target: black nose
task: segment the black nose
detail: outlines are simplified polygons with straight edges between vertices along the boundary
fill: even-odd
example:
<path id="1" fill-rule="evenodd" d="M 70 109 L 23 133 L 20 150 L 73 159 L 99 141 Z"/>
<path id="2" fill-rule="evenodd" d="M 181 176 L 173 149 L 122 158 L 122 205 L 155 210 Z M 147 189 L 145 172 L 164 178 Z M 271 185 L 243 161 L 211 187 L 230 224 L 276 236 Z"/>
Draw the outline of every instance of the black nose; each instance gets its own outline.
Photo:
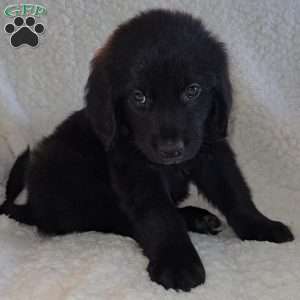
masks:
<path id="1" fill-rule="evenodd" d="M 158 147 L 158 151 L 161 157 L 167 159 L 173 158 L 177 158 L 183 155 L 184 150 L 184 146 L 183 141 L 179 140 L 177 141 L 167 141 L 159 143 Z"/>

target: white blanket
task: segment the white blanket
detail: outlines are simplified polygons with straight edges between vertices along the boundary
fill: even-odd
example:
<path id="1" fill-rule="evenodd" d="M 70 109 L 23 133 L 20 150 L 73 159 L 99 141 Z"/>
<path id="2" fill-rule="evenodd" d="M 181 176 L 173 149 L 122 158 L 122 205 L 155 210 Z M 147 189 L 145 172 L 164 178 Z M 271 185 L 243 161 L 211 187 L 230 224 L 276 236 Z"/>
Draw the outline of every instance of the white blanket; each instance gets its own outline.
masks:
<path id="1" fill-rule="evenodd" d="M 150 281 L 146 271 L 147 261 L 134 241 L 128 238 L 92 232 L 45 239 L 39 236 L 33 227 L 18 224 L 4 216 L 0 216 L 0 299 L 38 300 L 75 299 L 131 299 L 212 299 L 216 300 L 255 299 L 299 299 L 300 291 L 300 113 L 300 2 L 289 0 L 268 1 L 256 0 L 247 1 L 233 0 L 165 0 L 137 1 L 133 0 L 95 1 L 74 0 L 70 1 L 45 1 L 41 3 L 48 8 L 48 16 L 39 18 L 46 28 L 39 47 L 35 49 L 25 46 L 15 50 L 9 44 L 9 36 L 2 31 L 0 47 L 0 202 L 2 202 L 4 187 L 8 172 L 16 156 L 29 144 L 34 144 L 38 139 L 47 134 L 70 112 L 82 106 L 83 89 L 88 73 L 88 64 L 97 47 L 101 46 L 110 33 L 117 25 L 142 9 L 153 7 L 175 8 L 188 11 L 201 18 L 208 27 L 227 44 L 231 62 L 231 75 L 235 92 L 235 105 L 232 117 L 231 140 L 241 166 L 253 192 L 254 199 L 258 207 L 271 218 L 282 220 L 291 227 L 295 235 L 295 242 L 280 245 L 264 242 L 240 242 L 228 227 L 221 235 L 215 237 L 191 234 L 191 238 L 203 261 L 207 272 L 207 279 L 205 285 L 197 287 L 189 293 L 166 291 L 160 286 Z M 12 20 L 2 15 L 0 28 Z M 205 205 L 194 195 L 189 202 Z M 2 9 L 7 4 L 15 1 L 1 1 Z"/>

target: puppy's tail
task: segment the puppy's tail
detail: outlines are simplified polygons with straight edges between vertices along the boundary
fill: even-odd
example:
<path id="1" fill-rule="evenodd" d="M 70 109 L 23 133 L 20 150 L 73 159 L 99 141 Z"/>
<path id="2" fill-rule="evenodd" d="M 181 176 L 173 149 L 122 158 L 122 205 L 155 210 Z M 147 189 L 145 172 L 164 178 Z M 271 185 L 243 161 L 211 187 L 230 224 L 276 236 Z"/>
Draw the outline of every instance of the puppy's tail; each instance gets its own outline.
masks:
<path id="1" fill-rule="evenodd" d="M 0 214 L 5 214 L 17 221 L 31 225 L 33 224 L 31 213 L 28 205 L 18 205 L 14 204 L 14 201 L 24 188 L 25 186 L 25 176 L 28 164 L 30 157 L 30 151 L 29 146 L 16 160 L 10 172 L 6 187 L 6 198 L 4 202 L 0 207 Z"/>

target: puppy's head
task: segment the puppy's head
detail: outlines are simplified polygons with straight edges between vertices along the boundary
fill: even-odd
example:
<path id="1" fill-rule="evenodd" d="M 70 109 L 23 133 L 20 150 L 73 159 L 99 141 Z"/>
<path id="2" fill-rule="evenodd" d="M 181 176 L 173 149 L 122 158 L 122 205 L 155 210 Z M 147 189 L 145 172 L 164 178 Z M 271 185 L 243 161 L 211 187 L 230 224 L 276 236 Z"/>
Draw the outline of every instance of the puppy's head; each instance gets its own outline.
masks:
<path id="1" fill-rule="evenodd" d="M 232 101 L 230 84 L 228 74 L 226 54 L 221 44 L 206 31 L 200 21 L 186 14 L 159 10 L 153 10 L 141 14 L 118 28 L 92 61 L 92 70 L 87 84 L 86 91 L 87 112 L 96 132 L 107 150 L 114 146 L 115 140 L 121 137 L 120 127 L 126 128 L 128 142 L 133 143 L 150 161 L 161 164 L 175 164 L 194 158 L 205 138 L 214 141 L 226 136 L 228 117 Z"/>

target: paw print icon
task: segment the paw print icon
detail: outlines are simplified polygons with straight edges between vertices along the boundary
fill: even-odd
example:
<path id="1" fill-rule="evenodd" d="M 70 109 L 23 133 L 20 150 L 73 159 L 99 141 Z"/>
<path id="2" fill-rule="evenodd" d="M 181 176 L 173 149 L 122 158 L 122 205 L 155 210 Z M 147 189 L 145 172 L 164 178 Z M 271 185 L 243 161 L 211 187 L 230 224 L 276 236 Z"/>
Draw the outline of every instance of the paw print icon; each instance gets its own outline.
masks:
<path id="1" fill-rule="evenodd" d="M 15 18 L 13 23 L 9 23 L 4 27 L 5 32 L 11 35 L 10 40 L 12 46 L 16 48 L 24 44 L 34 47 L 38 46 L 39 42 L 39 36 L 45 32 L 45 29 L 44 25 L 40 23 L 36 24 L 35 18 L 31 16 L 27 17 L 24 21 L 24 18 L 19 16 Z"/>

